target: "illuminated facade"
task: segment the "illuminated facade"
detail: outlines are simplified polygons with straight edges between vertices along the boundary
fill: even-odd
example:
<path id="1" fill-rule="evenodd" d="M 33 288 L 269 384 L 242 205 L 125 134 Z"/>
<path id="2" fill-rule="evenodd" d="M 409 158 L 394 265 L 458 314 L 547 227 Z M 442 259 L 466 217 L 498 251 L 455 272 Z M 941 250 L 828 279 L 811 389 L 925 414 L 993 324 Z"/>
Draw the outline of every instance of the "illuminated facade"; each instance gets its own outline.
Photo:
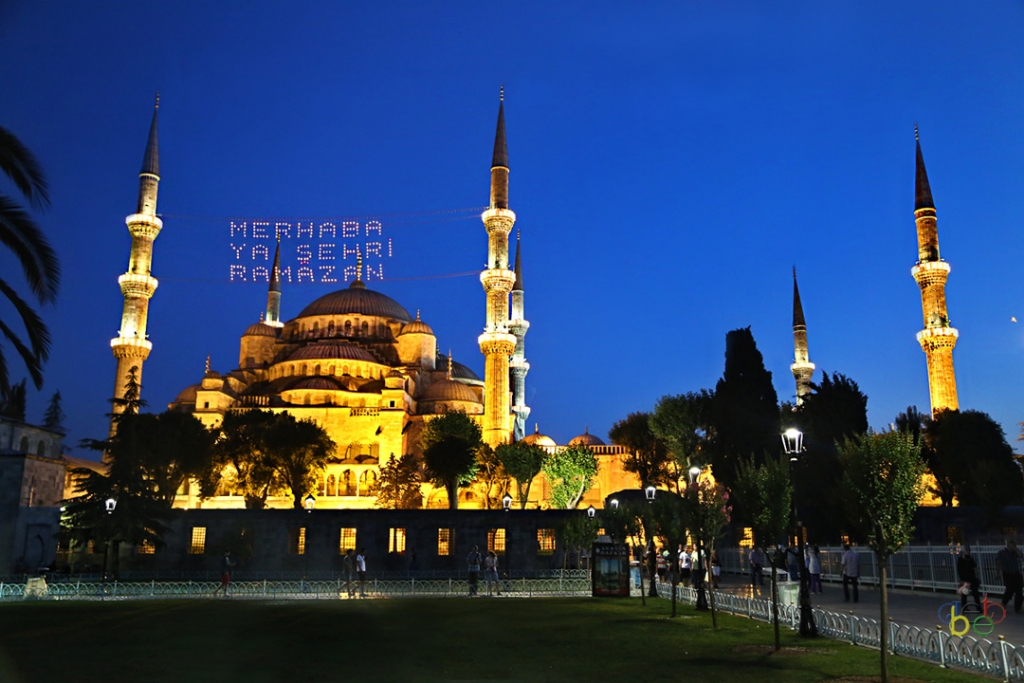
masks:
<path id="1" fill-rule="evenodd" d="M 800 406 L 811 391 L 811 382 L 815 368 L 814 363 L 810 362 L 809 356 L 806 326 L 797 281 L 795 266 L 793 272 L 794 283 L 793 310 L 794 362 L 790 367 L 796 383 L 796 405 Z"/>
<path id="2" fill-rule="evenodd" d="M 915 215 L 919 251 L 917 264 L 913 267 L 911 272 L 921 291 L 924 329 L 917 334 L 917 338 L 926 356 L 932 413 L 933 417 L 943 410 L 958 410 L 958 400 L 953 361 L 953 350 L 958 340 L 958 331 L 950 325 L 946 303 L 945 286 L 950 270 L 949 264 L 940 258 L 937 228 L 936 212 L 927 176 L 917 129 L 915 125 L 916 152 Z"/>
<path id="3" fill-rule="evenodd" d="M 159 282 L 151 276 L 153 244 L 162 227 L 162 220 L 156 216 L 157 196 L 160 177 L 157 120 L 159 101 L 157 96 L 141 171 L 136 212 L 125 218 L 132 241 L 128 270 L 118 280 L 124 299 L 123 311 L 118 336 L 111 340 L 111 348 L 117 364 L 113 397 L 123 398 L 128 376 L 132 368 L 136 368 L 138 381 L 141 385 L 143 363 L 149 356 L 152 346 L 147 337 L 148 306 Z M 121 408 L 115 402 L 113 412 L 119 412 Z"/>

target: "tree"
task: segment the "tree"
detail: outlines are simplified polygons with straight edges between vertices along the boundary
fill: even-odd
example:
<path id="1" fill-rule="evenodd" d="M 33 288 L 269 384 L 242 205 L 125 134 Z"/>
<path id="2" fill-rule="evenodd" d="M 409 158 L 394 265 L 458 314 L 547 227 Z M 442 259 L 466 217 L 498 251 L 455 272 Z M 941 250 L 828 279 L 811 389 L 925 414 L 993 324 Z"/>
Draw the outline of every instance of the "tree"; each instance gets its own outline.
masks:
<path id="1" fill-rule="evenodd" d="M 915 443 L 920 443 L 923 432 L 928 419 L 925 415 L 919 412 L 916 406 L 909 406 L 906 410 L 895 417 L 894 425 L 896 430 L 902 433 L 911 435 Z"/>
<path id="2" fill-rule="evenodd" d="M 458 487 L 471 481 L 476 471 L 476 452 L 482 443 L 480 426 L 462 411 L 451 411 L 438 416 L 425 425 L 422 436 L 423 461 L 428 474 L 434 482 L 445 487 L 448 494 L 449 509 L 458 509 Z"/>
<path id="3" fill-rule="evenodd" d="M 888 628 L 883 627 L 888 623 L 887 560 L 909 542 L 913 529 L 913 518 L 924 492 L 922 478 L 927 467 L 920 455 L 920 447 L 910 435 L 892 431 L 880 434 L 871 434 L 846 440 L 840 450 L 840 457 L 844 466 L 844 499 L 850 519 L 866 539 L 877 560 L 881 593 L 880 624 L 881 678 L 884 683 L 888 682 Z"/>
<path id="4" fill-rule="evenodd" d="M 1024 494 L 1020 469 L 1014 459 L 1012 448 L 1007 442 L 1002 428 L 988 414 L 978 411 L 944 411 L 925 423 L 922 454 L 937 483 L 936 492 L 944 506 L 952 506 L 954 495 L 961 505 L 987 505 L 994 516 L 1003 506 L 1020 503 Z"/>
<path id="5" fill-rule="evenodd" d="M 785 460 L 781 458 L 770 458 L 758 463 L 752 456 L 739 462 L 735 480 L 734 495 L 744 507 L 753 532 L 755 545 L 763 551 L 772 568 L 771 586 L 775 649 L 781 649 L 778 614 L 777 569 L 781 568 L 783 560 L 775 550 L 774 545 L 786 535 L 790 523 L 792 500 L 792 484 Z"/>
<path id="6" fill-rule="evenodd" d="M 712 420 L 714 428 L 714 438 L 712 463 L 715 477 L 730 489 L 734 480 L 738 463 L 752 456 L 759 462 L 770 456 L 776 456 L 780 449 L 780 422 L 777 395 L 773 386 L 771 373 L 766 368 L 749 327 L 730 331 L 726 336 L 725 367 L 723 377 L 717 382 L 712 403 Z"/>
<path id="7" fill-rule="evenodd" d="M 731 520 L 732 506 L 729 502 L 730 496 L 723 486 L 707 479 L 699 479 L 687 487 L 683 500 L 687 520 L 698 549 L 698 557 L 702 558 L 703 564 L 702 570 L 704 577 L 712 576 L 710 556 L 724 528 Z M 711 592 L 711 607 L 713 627 L 718 628 L 714 592 Z M 699 600 L 698 609 L 702 608 Z"/>
<path id="8" fill-rule="evenodd" d="M 672 476 L 676 484 L 676 493 L 680 492 L 680 479 L 685 484 L 685 475 L 691 466 L 708 464 L 709 458 L 706 448 L 711 429 L 713 393 L 707 390 L 671 396 L 664 396 L 658 401 L 650 418 L 650 428 L 653 434 L 665 444 L 672 458 Z"/>
<path id="9" fill-rule="evenodd" d="M 262 509 L 269 494 L 282 488 L 283 484 L 275 462 L 267 444 L 267 436 L 275 421 L 274 414 L 268 411 L 256 410 L 228 411 L 224 416 L 220 430 L 220 437 L 215 445 L 215 458 L 219 465 L 218 472 L 223 472 L 224 467 L 230 467 L 229 484 L 233 484 L 243 496 L 246 509 Z"/>
<path id="10" fill-rule="evenodd" d="M 548 503 L 555 509 L 575 509 L 584 495 L 589 490 L 598 471 L 597 458 L 588 446 L 577 444 L 565 448 L 553 454 L 545 460 L 542 470 L 550 483 Z"/>
<path id="11" fill-rule="evenodd" d="M 504 468 L 505 472 L 516 481 L 516 491 L 521 509 L 525 509 L 528 499 L 533 480 L 541 471 L 548 454 L 539 446 L 521 441 L 510 444 L 499 445 L 495 451 L 496 456 Z"/>
<path id="12" fill-rule="evenodd" d="M 280 480 L 285 487 L 292 491 L 294 509 L 303 509 L 305 496 L 315 488 L 318 474 L 322 471 L 328 459 L 333 456 L 337 446 L 324 429 L 310 419 L 298 420 L 287 412 L 277 414 L 266 435 L 267 452 L 278 473 Z"/>
<path id="13" fill-rule="evenodd" d="M 569 555 L 573 553 L 580 557 L 582 550 L 590 547 L 596 541 L 600 524 L 598 520 L 583 516 L 574 515 L 561 524 L 559 530 L 563 548 L 563 569 L 567 567 Z"/>
<path id="14" fill-rule="evenodd" d="M 65 414 L 62 408 L 62 398 L 58 389 L 53 395 L 44 414 L 43 421 L 43 426 L 49 430 L 66 436 L 66 430 L 64 426 Z"/>
<path id="15" fill-rule="evenodd" d="M 0 416 L 23 422 L 26 420 L 26 382 L 24 379 L 17 383 L 6 387 L 0 388 Z"/>
<path id="16" fill-rule="evenodd" d="M 626 418 L 615 423 L 609 432 L 609 438 L 614 444 L 624 447 L 627 451 L 623 464 L 623 469 L 634 474 L 639 478 L 641 488 L 651 485 L 665 484 L 671 480 L 670 463 L 670 456 L 664 441 L 657 437 L 651 429 L 650 414 L 643 412 L 635 412 L 629 414 Z"/>
<path id="17" fill-rule="evenodd" d="M 509 493 L 511 486 L 511 479 L 494 450 L 488 444 L 482 444 L 477 451 L 477 479 L 479 483 L 484 503 L 486 509 L 500 509 L 502 505 L 502 498 Z"/>
<path id="18" fill-rule="evenodd" d="M 42 232 L 27 212 L 5 193 L 0 192 L 0 240 L 16 257 L 34 299 L 41 305 L 54 304 L 59 289 L 60 269 L 57 257 Z M 41 318 L 5 278 L 0 278 L 0 291 L 16 311 L 28 340 L 27 345 L 9 324 L 0 319 L 0 332 L 20 356 L 37 389 L 42 387 L 42 365 L 48 357 L 50 342 L 49 330 Z M 49 204 L 47 184 L 39 163 L 31 152 L 6 128 L 0 127 L 0 168 L 30 205 L 37 210 L 46 208 Z M 9 390 L 8 361 L 4 348 L 0 345 L 0 392 Z"/>
<path id="19" fill-rule="evenodd" d="M 376 496 L 376 504 L 377 508 L 396 509 L 416 509 L 422 504 L 422 498 L 420 486 L 422 478 L 415 455 L 410 453 L 397 458 L 392 454 L 387 462 L 380 469 L 380 474 L 374 486 L 373 492 Z"/>

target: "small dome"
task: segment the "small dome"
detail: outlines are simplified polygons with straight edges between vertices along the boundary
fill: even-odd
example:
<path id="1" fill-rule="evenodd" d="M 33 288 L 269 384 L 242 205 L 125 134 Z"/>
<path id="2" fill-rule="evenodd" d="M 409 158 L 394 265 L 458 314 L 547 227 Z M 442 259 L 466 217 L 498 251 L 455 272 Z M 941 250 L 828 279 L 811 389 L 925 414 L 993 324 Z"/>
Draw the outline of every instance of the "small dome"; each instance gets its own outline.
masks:
<path id="1" fill-rule="evenodd" d="M 289 386 L 287 390 L 299 390 L 336 391 L 345 390 L 345 388 L 332 378 L 325 376 L 315 376 L 300 379 Z"/>
<path id="2" fill-rule="evenodd" d="M 263 322 L 258 322 L 248 327 L 243 336 L 253 336 L 278 337 L 278 329 Z"/>
<path id="3" fill-rule="evenodd" d="M 403 335 L 416 333 L 434 335 L 432 328 L 424 322 L 418 319 L 417 319 L 404 325 L 399 336 Z"/>
<path id="4" fill-rule="evenodd" d="M 412 317 L 402 306 L 386 295 L 367 289 L 361 281 L 356 280 L 347 288 L 330 293 L 317 299 L 304 308 L 297 318 L 316 316 L 347 315 L 353 314 L 383 317 L 405 322 L 412 322 Z"/>
<path id="5" fill-rule="evenodd" d="M 294 351 L 286 360 L 292 361 L 301 360 L 336 359 L 378 362 L 376 358 L 366 350 L 348 343 L 339 341 L 323 341 L 308 344 Z"/>
<path id="6" fill-rule="evenodd" d="M 457 361 L 452 361 L 451 366 L 451 373 L 452 379 L 463 380 L 468 380 L 472 382 L 482 382 L 478 375 L 468 367 Z M 440 371 L 447 371 L 449 360 L 448 356 L 438 352 L 435 362 L 435 367 Z"/>
<path id="7" fill-rule="evenodd" d="M 392 369 L 387 373 L 386 378 L 398 378 L 403 379 L 404 375 L 400 371 L 396 369 Z"/>
<path id="8" fill-rule="evenodd" d="M 481 403 L 476 394 L 470 387 L 462 383 L 452 380 L 445 379 L 433 383 L 426 391 L 420 400 L 423 401 L 449 401 L 454 400 Z"/>
<path id="9" fill-rule="evenodd" d="M 197 396 L 197 391 L 202 387 L 198 383 L 187 387 L 180 392 L 174 401 L 174 403 L 195 403 Z"/>
<path id="10" fill-rule="evenodd" d="M 542 447 L 553 447 L 557 446 L 556 442 L 548 436 L 544 435 L 539 432 L 539 425 L 535 425 L 535 433 L 525 436 L 521 441 L 525 443 Z"/>
<path id="11" fill-rule="evenodd" d="M 602 446 L 606 445 L 604 441 L 594 435 L 590 435 L 588 430 L 585 430 L 584 434 L 572 438 L 569 442 L 570 446 L 578 445 L 591 446 Z"/>

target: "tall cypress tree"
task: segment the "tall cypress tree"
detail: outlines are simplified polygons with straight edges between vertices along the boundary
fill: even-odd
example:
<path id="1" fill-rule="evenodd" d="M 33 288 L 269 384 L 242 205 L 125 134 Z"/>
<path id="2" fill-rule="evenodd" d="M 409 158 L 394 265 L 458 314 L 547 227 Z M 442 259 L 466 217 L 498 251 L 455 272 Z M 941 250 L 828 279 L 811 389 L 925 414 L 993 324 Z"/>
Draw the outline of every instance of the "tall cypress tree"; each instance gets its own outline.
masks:
<path id="1" fill-rule="evenodd" d="M 776 455 L 781 447 L 779 406 L 776 392 L 773 386 L 771 373 L 765 369 L 762 355 L 759 351 L 749 327 L 730 331 L 726 336 L 725 367 L 723 377 L 717 382 L 712 407 L 714 427 L 713 469 L 715 478 L 730 488 L 735 481 L 737 465 L 740 461 L 753 457 L 756 463 L 762 463 L 766 455 Z"/>

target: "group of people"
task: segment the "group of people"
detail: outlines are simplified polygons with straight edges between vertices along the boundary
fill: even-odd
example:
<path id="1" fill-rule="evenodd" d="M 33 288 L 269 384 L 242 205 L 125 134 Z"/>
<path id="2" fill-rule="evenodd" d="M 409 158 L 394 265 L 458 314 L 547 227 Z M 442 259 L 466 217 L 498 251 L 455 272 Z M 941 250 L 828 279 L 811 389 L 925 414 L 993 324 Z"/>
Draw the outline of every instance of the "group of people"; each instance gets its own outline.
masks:
<path id="1" fill-rule="evenodd" d="M 346 550 L 342 563 L 346 582 L 346 589 L 348 597 L 355 597 L 355 588 L 354 581 L 358 580 L 359 593 L 360 597 L 365 597 L 366 571 L 366 556 L 364 548 L 360 548 L 358 555 L 353 556 L 353 551 L 351 548 Z"/>
<path id="2" fill-rule="evenodd" d="M 804 550 L 803 569 L 807 574 L 809 590 L 812 594 L 823 594 L 823 586 L 821 578 L 822 568 L 819 546 L 807 544 Z M 801 579 L 800 553 L 798 548 L 791 546 L 785 548 L 778 546 L 770 551 L 774 555 L 772 565 L 776 567 L 784 568 L 790 581 L 797 581 Z M 853 601 L 857 602 L 859 598 L 857 583 L 859 575 L 859 566 L 856 552 L 852 551 L 847 543 L 844 547 L 842 563 L 844 582 L 844 594 L 849 602 L 849 592 L 852 585 Z M 769 560 L 762 549 L 755 546 L 748 555 L 752 588 L 764 585 L 764 569 Z"/>
<path id="3" fill-rule="evenodd" d="M 478 596 L 478 586 L 480 571 L 483 566 L 484 578 L 487 589 L 487 596 L 492 596 L 495 592 L 497 596 L 501 596 L 498 567 L 498 558 L 495 551 L 489 550 L 486 556 L 482 556 L 478 546 L 474 545 L 467 558 L 469 596 Z"/>

